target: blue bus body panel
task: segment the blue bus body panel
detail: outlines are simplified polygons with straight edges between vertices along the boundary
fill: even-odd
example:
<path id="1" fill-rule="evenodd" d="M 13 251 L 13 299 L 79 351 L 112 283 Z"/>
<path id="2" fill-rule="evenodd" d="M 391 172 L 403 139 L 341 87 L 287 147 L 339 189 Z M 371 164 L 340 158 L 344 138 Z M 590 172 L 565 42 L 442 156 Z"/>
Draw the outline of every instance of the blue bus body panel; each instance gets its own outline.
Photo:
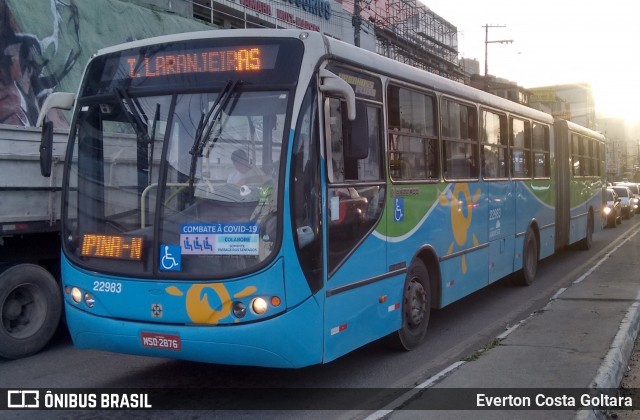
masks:
<path id="1" fill-rule="evenodd" d="M 489 254 L 487 221 L 488 213 L 487 184 L 480 182 L 461 182 L 442 186 L 432 205 L 419 220 L 415 221 L 411 217 L 397 218 L 390 211 L 387 215 L 388 225 L 407 223 L 415 223 L 415 227 L 410 229 L 407 234 L 387 238 L 388 242 L 389 265 L 397 265 L 402 264 L 408 267 L 416 251 L 427 246 L 434 250 L 436 257 L 440 260 L 442 307 L 489 284 L 487 263 Z M 413 205 L 410 196 L 404 198 L 406 211 L 410 211 Z"/>
<path id="2" fill-rule="evenodd" d="M 278 259 L 271 266 L 252 275 L 232 281 L 219 282 L 192 282 L 183 280 L 165 281 L 115 277 L 86 271 L 76 268 L 63 257 L 63 277 L 65 286 L 79 288 L 84 292 L 90 292 L 95 298 L 95 307 L 86 309 L 96 315 L 135 321 L 178 324 L 226 325 L 251 322 L 284 312 L 287 308 L 284 289 L 282 260 Z M 257 316 L 248 309 L 252 299 L 256 297 L 270 298 L 277 295 L 283 302 L 277 307 L 271 306 L 263 316 Z M 238 320 L 232 313 L 233 301 L 242 301 L 247 307 L 246 316 Z M 162 311 L 154 313 L 153 305 L 162 307 Z"/>
<path id="3" fill-rule="evenodd" d="M 440 262 L 441 284 L 441 306 L 445 306 L 464 297 L 477 290 L 522 268 L 522 250 L 526 231 L 533 223 L 537 224 L 540 236 L 540 259 L 550 255 L 555 251 L 555 209 L 550 203 L 554 203 L 554 191 L 550 179 L 526 181 L 487 181 L 454 183 L 445 185 L 438 198 L 424 216 L 410 232 L 402 236 L 388 237 L 388 265 L 410 264 L 416 250 L 429 246 L 434 250 Z M 388 224 L 401 223 L 390 212 L 387 216 Z"/>
<path id="4" fill-rule="evenodd" d="M 87 272 L 77 269 L 63 257 L 63 287 L 76 287 L 95 296 L 95 306 L 91 309 L 83 302 L 75 303 L 69 294 L 64 294 L 68 326 L 75 345 L 79 347 L 142 355 L 183 359 L 215 363 L 286 367 L 299 367 L 322 362 L 322 307 L 313 296 L 294 307 L 287 307 L 284 293 L 282 261 L 278 260 L 268 268 L 254 275 L 239 280 L 215 283 L 178 281 L 158 281 L 126 279 Z M 181 343 L 180 351 L 143 346 L 142 332 L 159 335 L 179 336 Z M 278 308 L 271 307 L 261 318 L 250 310 L 250 302 L 255 296 L 268 297 L 276 295 L 283 301 Z M 246 317 L 238 320 L 231 311 L 231 300 L 246 302 Z"/>
<path id="5" fill-rule="evenodd" d="M 337 270 L 327 282 L 327 295 L 325 303 L 325 361 L 330 361 L 363 345 L 399 329 L 401 325 L 401 309 L 404 274 L 388 277 L 385 242 L 370 234 L 354 251 L 352 255 Z"/>
<path id="6" fill-rule="evenodd" d="M 278 317 L 260 322 L 230 327 L 205 326 L 168 325 L 137 322 L 126 322 L 121 320 L 96 316 L 82 310 L 65 300 L 65 306 L 68 325 L 74 345 L 80 348 L 95 349 L 113 352 L 155 357 L 172 358 L 202 362 L 235 365 L 248 365 L 272 367 L 293 368 L 302 367 L 322 362 L 321 346 L 321 327 L 320 308 L 314 298 L 310 298 L 298 307 Z M 142 332 L 179 336 L 181 340 L 181 351 L 147 348 L 142 345 L 141 336 Z"/>
<path id="7" fill-rule="evenodd" d="M 539 233 L 539 258 L 541 259 L 549 256 L 555 252 L 555 235 L 556 231 L 555 222 L 555 208 L 551 203 L 555 203 L 555 193 L 550 180 L 535 180 L 533 181 L 524 181 L 516 182 L 516 207 L 515 212 L 518 216 L 516 222 L 516 235 L 519 240 L 516 245 L 516 264 L 513 270 L 518 270 L 522 268 L 522 248 L 524 239 L 524 235 L 531 224 L 536 222 Z"/>
<path id="8" fill-rule="evenodd" d="M 490 246 L 489 251 L 489 262 L 488 266 L 489 274 L 489 282 L 495 281 L 509 274 L 513 271 L 514 254 L 514 240 L 516 220 L 515 205 L 514 183 L 510 181 L 493 181 L 485 183 L 486 187 L 489 192 L 489 209 L 487 221 L 488 225 L 488 234 Z"/>
<path id="9" fill-rule="evenodd" d="M 325 346 L 325 363 L 333 360 L 351 351 L 379 338 L 398 330 L 401 326 L 402 320 L 402 313 L 401 309 L 403 286 L 405 279 L 403 274 L 372 283 L 366 286 L 346 291 L 326 298 Z"/>
<path id="10" fill-rule="evenodd" d="M 569 240 L 570 245 L 579 241 L 585 236 L 589 210 L 592 209 L 594 216 L 594 221 L 593 225 L 595 233 L 602 230 L 601 216 L 602 212 L 602 183 L 597 179 L 592 185 L 588 185 L 584 187 L 583 197 L 587 197 L 585 202 L 578 205 L 570 209 Z"/>

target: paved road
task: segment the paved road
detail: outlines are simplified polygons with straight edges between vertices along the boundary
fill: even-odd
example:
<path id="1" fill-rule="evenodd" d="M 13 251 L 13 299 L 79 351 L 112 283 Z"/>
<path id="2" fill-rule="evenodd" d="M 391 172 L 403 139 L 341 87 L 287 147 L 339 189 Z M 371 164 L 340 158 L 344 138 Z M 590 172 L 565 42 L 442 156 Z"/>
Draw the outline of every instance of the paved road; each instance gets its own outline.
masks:
<path id="1" fill-rule="evenodd" d="M 541 262 L 536 283 L 526 288 L 512 286 L 509 281 L 501 281 L 433 314 L 428 341 L 414 352 L 398 353 L 377 342 L 364 347 L 327 365 L 294 370 L 220 366 L 162 359 L 155 359 L 74 349 L 64 333 L 44 352 L 29 358 L 15 361 L 0 361 L 0 388 L 75 388 L 94 389 L 127 387 L 138 388 L 192 388 L 217 389 L 266 387 L 272 389 L 290 388 L 306 390 L 299 397 L 326 410 L 340 406 L 340 396 L 328 397 L 325 389 L 370 388 L 382 389 L 395 388 L 409 388 L 425 381 L 448 366 L 472 354 L 493 340 L 497 335 L 546 305 L 559 288 L 568 286 L 574 280 L 566 276 L 571 268 L 580 267 L 610 243 L 640 221 L 640 216 L 615 229 L 607 229 L 595 235 L 593 249 L 589 251 L 563 251 Z M 328 417 L 361 418 L 367 416 L 367 411 L 332 411 Z M 237 395 L 225 395 L 225 403 L 241 405 L 248 403 L 246 394 L 238 391 Z M 276 407 L 284 407 L 291 395 L 284 392 L 279 402 L 274 394 Z M 320 411 L 304 412 L 305 417 L 327 418 L 327 413 Z M 275 417 L 299 417 L 301 413 L 289 411 L 285 413 L 270 413 Z M 54 412 L 61 418 L 82 417 L 83 413 Z M 42 414 L 42 418 L 51 418 L 52 413 L 38 412 L 27 418 Z M 157 413 L 153 416 L 172 417 L 176 412 Z M 367 396 L 374 401 L 378 398 L 374 392 Z M 215 416 L 224 417 L 228 412 L 220 411 Z M 19 412 L 5 413 L 21 418 Z M 203 413 L 191 413 L 197 417 Z"/>

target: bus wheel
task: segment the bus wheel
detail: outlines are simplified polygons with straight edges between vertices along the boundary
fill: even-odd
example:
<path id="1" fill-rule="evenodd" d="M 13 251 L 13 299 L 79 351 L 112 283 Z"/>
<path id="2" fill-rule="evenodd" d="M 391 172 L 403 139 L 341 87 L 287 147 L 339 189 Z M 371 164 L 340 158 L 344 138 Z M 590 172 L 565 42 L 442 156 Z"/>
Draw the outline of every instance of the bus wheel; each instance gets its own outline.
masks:
<path id="1" fill-rule="evenodd" d="M 538 248 L 536 236 L 532 229 L 528 229 L 525 235 L 523 247 L 523 258 L 522 269 L 515 279 L 516 284 L 522 286 L 528 286 L 532 284 L 535 278 L 538 260 Z"/>
<path id="2" fill-rule="evenodd" d="M 416 259 L 409 268 L 405 282 L 403 294 L 402 311 L 402 327 L 395 333 L 391 336 L 394 347 L 405 350 L 411 350 L 419 345 L 425 337 L 430 317 L 431 299 L 431 294 L 428 270 L 421 260 Z"/>
<path id="3" fill-rule="evenodd" d="M 580 250 L 588 250 L 592 247 L 593 231 L 593 218 L 592 213 L 589 213 L 588 216 L 585 237 L 578 243 Z"/>
<path id="4" fill-rule="evenodd" d="M 56 331 L 61 315 L 62 308 L 61 293 L 54 277 L 42 267 L 32 264 L 20 264 L 9 268 L 0 274 L 0 356 L 9 359 L 15 359 L 36 353 L 46 345 Z"/>

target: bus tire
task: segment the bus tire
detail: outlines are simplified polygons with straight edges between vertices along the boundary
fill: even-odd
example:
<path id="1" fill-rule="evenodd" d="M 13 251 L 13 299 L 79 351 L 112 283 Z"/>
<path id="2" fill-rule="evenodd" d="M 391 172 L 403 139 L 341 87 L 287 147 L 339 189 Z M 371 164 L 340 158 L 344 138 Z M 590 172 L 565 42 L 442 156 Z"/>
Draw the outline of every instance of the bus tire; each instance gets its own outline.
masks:
<path id="1" fill-rule="evenodd" d="M 409 267 L 404 285 L 402 308 L 402 327 L 395 333 L 390 336 L 392 345 L 396 348 L 408 351 L 414 349 L 423 341 L 426 334 L 429 321 L 432 298 L 428 271 L 423 261 L 416 259 Z"/>
<path id="2" fill-rule="evenodd" d="M 589 212 L 588 215 L 585 237 L 579 241 L 578 245 L 579 249 L 583 250 L 587 250 L 591 249 L 593 238 L 593 216 L 591 212 Z"/>
<path id="3" fill-rule="evenodd" d="M 41 350 L 49 341 L 56 331 L 61 317 L 62 307 L 61 292 L 55 279 L 50 273 L 40 266 L 32 264 L 20 264 L 9 268 L 0 274 L 0 358 L 15 359 L 31 355 Z"/>
<path id="4" fill-rule="evenodd" d="M 530 227 L 525 234 L 523 247 L 522 262 L 522 269 L 515 278 L 515 283 L 520 286 L 528 286 L 532 284 L 535 278 L 538 260 L 538 247 L 536 235 Z"/>

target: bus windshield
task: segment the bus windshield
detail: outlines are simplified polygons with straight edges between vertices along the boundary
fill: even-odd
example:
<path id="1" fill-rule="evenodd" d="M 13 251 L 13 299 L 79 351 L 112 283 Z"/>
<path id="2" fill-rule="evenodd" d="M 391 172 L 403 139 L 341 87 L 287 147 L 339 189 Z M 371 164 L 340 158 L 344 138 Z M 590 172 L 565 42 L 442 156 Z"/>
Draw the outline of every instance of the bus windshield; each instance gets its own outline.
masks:
<path id="1" fill-rule="evenodd" d="M 257 73 L 252 73 L 248 79 L 227 70 L 204 75 L 210 88 L 194 83 L 190 75 L 172 75 L 166 84 L 158 84 L 158 65 L 148 65 L 150 70 L 130 68 L 131 78 L 105 80 L 105 64 L 110 60 L 122 63 L 124 54 L 92 63 L 101 69 L 88 69 L 89 78 L 83 86 L 70 139 L 72 157 L 66 177 L 67 189 L 64 215 L 65 253 L 80 265 L 97 271 L 143 277 L 222 278 L 253 270 L 268 262 L 277 250 L 281 204 L 278 195 L 283 144 L 289 131 L 285 129 L 293 84 L 274 83 L 266 71 L 263 82 Z M 155 75 L 147 78 L 137 75 L 152 70 Z M 271 66 L 276 69 L 279 64 L 276 60 Z"/>

